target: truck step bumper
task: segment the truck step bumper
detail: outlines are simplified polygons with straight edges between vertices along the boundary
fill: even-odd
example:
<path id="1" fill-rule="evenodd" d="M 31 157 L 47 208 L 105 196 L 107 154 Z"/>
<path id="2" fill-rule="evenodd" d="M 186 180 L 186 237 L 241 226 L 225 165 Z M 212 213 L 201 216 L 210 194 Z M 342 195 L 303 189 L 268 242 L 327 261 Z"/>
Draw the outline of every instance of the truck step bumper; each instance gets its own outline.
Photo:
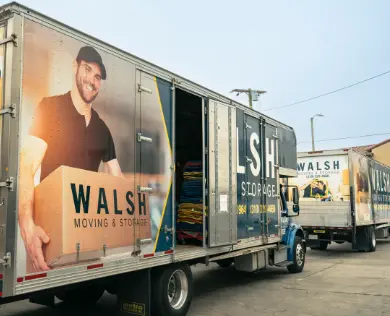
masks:
<path id="1" fill-rule="evenodd" d="M 291 261 L 282 261 L 284 262 L 280 262 L 276 264 L 275 265 L 275 266 L 280 267 L 286 267 L 294 263 Z"/>

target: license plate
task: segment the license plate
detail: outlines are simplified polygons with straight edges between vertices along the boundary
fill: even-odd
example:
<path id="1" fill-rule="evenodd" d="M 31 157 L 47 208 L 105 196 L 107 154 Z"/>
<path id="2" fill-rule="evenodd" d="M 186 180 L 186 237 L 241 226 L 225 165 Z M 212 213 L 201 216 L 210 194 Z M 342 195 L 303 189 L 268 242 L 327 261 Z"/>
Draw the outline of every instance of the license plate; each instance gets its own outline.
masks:
<path id="1" fill-rule="evenodd" d="M 325 230 L 314 230 L 314 233 L 318 233 L 323 234 L 325 233 Z"/>
<path id="2" fill-rule="evenodd" d="M 309 239 L 316 239 L 314 240 L 318 239 L 318 236 L 317 235 L 309 235 Z"/>

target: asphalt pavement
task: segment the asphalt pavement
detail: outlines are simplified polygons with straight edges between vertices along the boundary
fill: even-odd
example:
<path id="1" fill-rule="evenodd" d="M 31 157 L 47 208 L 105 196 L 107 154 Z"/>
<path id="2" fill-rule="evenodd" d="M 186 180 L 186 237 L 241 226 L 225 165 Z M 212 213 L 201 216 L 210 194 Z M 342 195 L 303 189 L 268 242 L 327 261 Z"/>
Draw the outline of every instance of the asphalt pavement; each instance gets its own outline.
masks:
<path id="1" fill-rule="evenodd" d="M 352 251 L 350 244 L 332 245 L 325 251 L 318 251 L 308 250 L 305 268 L 301 274 L 289 274 L 286 268 L 273 268 L 253 274 L 248 274 L 235 271 L 233 267 L 229 268 L 223 268 L 213 265 L 207 268 L 201 265 L 193 268 L 195 283 L 195 295 L 188 316 L 307 316 L 376 315 L 390 315 L 390 240 L 378 240 L 377 249 L 375 253 L 361 253 Z M 50 308 L 32 304 L 26 301 L 0 306 L 0 316 L 23 316 L 92 315 L 96 316 L 113 315 L 115 311 L 116 297 L 105 294 L 96 307 L 90 310 L 79 312 L 59 304 L 54 308 Z"/>

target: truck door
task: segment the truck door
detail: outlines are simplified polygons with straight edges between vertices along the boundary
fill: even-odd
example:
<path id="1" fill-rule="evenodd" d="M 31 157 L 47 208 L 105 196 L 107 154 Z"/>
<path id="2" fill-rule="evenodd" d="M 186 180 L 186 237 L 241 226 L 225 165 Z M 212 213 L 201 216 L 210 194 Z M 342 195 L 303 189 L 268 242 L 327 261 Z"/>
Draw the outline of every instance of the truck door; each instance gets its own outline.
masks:
<path id="1" fill-rule="evenodd" d="M 237 132 L 237 188 L 237 236 L 239 240 L 242 239 L 248 238 L 249 235 L 248 230 L 248 215 L 247 208 L 248 204 L 246 191 L 245 187 L 248 182 L 247 171 L 246 173 L 247 159 L 246 147 L 247 141 L 247 136 L 245 120 L 245 114 L 243 110 L 238 109 L 236 110 L 237 116 L 236 126 Z"/>
<path id="2" fill-rule="evenodd" d="M 236 109 L 226 104 L 213 100 L 209 100 L 207 105 L 208 109 L 208 132 L 207 136 L 208 148 L 208 187 L 209 193 L 208 206 L 209 214 L 208 241 L 209 247 L 214 247 L 226 245 L 231 245 L 237 243 L 237 173 L 237 152 L 236 129 Z"/>
<path id="3" fill-rule="evenodd" d="M 22 55 L 21 42 L 20 38 L 23 33 L 22 25 L 22 17 L 16 14 L 6 20 L 7 13 L 5 9 L 0 26 L 0 107 L 1 112 L 0 117 L 0 163 L 1 167 L 0 174 L 0 261 L 3 263 L 0 268 L 0 272 L 2 277 L 0 281 L 1 291 L 4 297 L 13 295 L 15 290 L 15 281 L 16 267 L 16 247 L 21 247 L 16 244 L 16 240 L 22 240 L 16 237 L 18 232 L 16 229 L 17 221 L 17 209 L 16 209 L 18 189 L 17 188 L 17 180 L 19 169 L 19 149 L 21 128 L 19 124 L 21 108 L 21 84 L 22 78 L 21 63 Z M 11 265 L 6 269 L 6 264 Z M 20 36 L 15 38 L 13 34 Z"/>
<path id="4" fill-rule="evenodd" d="M 136 104 L 136 172 L 135 176 L 136 190 L 136 209 L 143 214 L 147 214 L 148 226 L 134 225 L 135 232 L 136 248 L 142 254 L 146 254 L 171 250 L 173 243 L 173 228 L 171 183 L 173 176 L 171 146 L 171 113 L 172 107 L 171 84 L 141 71 L 137 71 L 136 80 L 137 99 Z"/>
<path id="5" fill-rule="evenodd" d="M 264 138 L 264 158 L 265 166 L 263 169 L 263 177 L 265 180 L 265 184 L 263 190 L 263 198 L 262 205 L 263 203 L 262 221 L 266 237 L 274 237 L 275 235 L 279 235 L 280 228 L 279 223 L 280 214 L 279 199 L 279 189 L 280 181 L 279 183 L 278 154 L 278 139 L 277 128 L 269 123 L 264 121 L 262 125 Z"/>
<path id="6" fill-rule="evenodd" d="M 246 137 L 245 146 L 243 149 L 245 154 L 245 180 L 246 180 L 244 193 L 246 198 L 247 221 L 246 225 L 247 237 L 257 237 L 265 234 L 265 231 L 263 223 L 263 191 L 262 186 L 264 182 L 263 179 L 263 168 L 262 163 L 264 160 L 265 154 L 262 147 L 264 137 L 259 119 L 246 114 L 244 120 L 244 125 Z"/>
<path id="7" fill-rule="evenodd" d="M 0 163 L 2 163 L 2 167 L 0 170 L 0 178 L 3 179 L 7 175 L 2 171 L 7 169 L 9 147 L 9 135 L 3 133 L 3 131 L 6 131 L 13 119 L 11 113 L 0 114 L 0 144 L 1 148 Z M 4 258 L 6 250 L 6 232 L 7 214 L 6 210 L 3 205 L 6 197 L 7 189 L 8 188 L 4 188 L 1 193 L 1 208 L 0 217 L 0 259 Z M 0 46 L 0 110 L 3 111 L 7 108 L 4 105 L 4 92 L 3 88 L 4 86 L 5 46 L 4 44 Z M 4 40 L 6 33 L 6 29 L 5 25 L 0 25 L 0 41 Z M 8 126 L 4 125 L 8 123 Z"/>

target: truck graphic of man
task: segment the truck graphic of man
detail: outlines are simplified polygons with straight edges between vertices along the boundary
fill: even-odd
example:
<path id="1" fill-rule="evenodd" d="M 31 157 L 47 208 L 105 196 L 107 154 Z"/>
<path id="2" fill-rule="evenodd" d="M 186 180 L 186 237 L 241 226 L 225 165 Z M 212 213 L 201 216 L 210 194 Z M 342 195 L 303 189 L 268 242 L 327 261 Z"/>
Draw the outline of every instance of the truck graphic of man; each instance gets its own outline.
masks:
<path id="1" fill-rule="evenodd" d="M 33 218 L 34 194 L 34 176 L 41 165 L 41 182 L 49 175 L 60 166 L 67 166 L 97 172 L 101 162 L 103 162 L 104 170 L 114 176 L 124 177 L 116 156 L 115 147 L 109 128 L 92 107 L 92 103 L 98 95 L 102 80 L 106 80 L 106 70 L 101 57 L 95 49 L 89 46 L 81 47 L 73 65 L 73 82 L 72 89 L 66 94 L 43 98 L 35 110 L 32 126 L 26 139 L 23 144 L 20 157 L 20 189 L 18 213 L 20 229 L 28 257 L 34 270 L 40 271 L 49 269 L 43 258 L 42 246 L 51 240 L 42 228 L 35 225 Z"/>

